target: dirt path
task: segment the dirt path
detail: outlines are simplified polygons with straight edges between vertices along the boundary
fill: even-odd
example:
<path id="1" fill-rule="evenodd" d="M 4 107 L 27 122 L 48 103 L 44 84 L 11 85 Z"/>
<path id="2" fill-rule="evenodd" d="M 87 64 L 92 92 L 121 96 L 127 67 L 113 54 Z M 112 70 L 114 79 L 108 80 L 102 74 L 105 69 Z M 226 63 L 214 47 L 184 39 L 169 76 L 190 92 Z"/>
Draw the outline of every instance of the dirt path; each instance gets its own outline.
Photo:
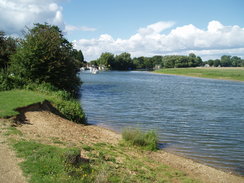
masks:
<path id="1" fill-rule="evenodd" d="M 22 172 L 20 168 L 17 164 L 21 161 L 20 160 L 16 158 L 14 151 L 10 149 L 11 148 L 7 145 L 7 141 L 5 136 L 4 135 L 5 131 L 4 130 L 7 126 L 8 125 L 4 123 L 4 120 L 0 119 L 0 130 L 1 128 L 0 135 L 0 182 L 3 183 L 24 183 L 26 182 L 26 178 L 22 175 Z"/>

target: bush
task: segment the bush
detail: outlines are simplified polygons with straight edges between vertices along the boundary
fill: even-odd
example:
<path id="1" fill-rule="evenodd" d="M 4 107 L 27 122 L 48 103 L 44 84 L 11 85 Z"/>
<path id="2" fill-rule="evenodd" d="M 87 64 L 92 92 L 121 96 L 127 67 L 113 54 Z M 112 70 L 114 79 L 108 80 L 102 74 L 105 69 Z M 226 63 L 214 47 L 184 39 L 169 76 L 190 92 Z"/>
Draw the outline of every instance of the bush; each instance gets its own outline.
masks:
<path id="1" fill-rule="evenodd" d="M 64 115 L 64 117 L 77 123 L 86 123 L 86 118 L 82 108 L 79 102 L 75 99 L 72 96 L 69 92 L 62 90 L 60 90 L 52 85 L 48 83 L 37 84 L 33 83 L 32 84 L 26 85 L 25 88 L 29 90 L 36 91 L 41 93 L 47 95 L 47 100 L 48 100 L 52 103 L 54 107 L 58 109 L 58 111 Z"/>
<path id="2" fill-rule="evenodd" d="M 53 98 L 55 99 L 50 99 L 53 104 L 64 116 L 64 117 L 77 123 L 86 123 L 86 118 L 84 113 L 80 105 L 80 103 L 75 100 L 62 100 L 58 98 Z"/>
<path id="3" fill-rule="evenodd" d="M 133 145 L 138 146 L 144 147 L 148 150 L 155 150 L 157 149 L 157 145 L 158 139 L 157 135 L 155 131 L 151 131 L 143 132 L 141 130 L 133 128 L 129 128 L 124 130 L 123 130 L 122 134 L 122 138 L 126 141 Z"/>
<path id="4" fill-rule="evenodd" d="M 6 71 L 2 70 L 1 72 L 0 70 L 0 91 L 4 91 L 14 89 L 18 89 L 22 88 L 25 84 L 25 81 L 24 80 L 20 78 L 10 74 Z"/>

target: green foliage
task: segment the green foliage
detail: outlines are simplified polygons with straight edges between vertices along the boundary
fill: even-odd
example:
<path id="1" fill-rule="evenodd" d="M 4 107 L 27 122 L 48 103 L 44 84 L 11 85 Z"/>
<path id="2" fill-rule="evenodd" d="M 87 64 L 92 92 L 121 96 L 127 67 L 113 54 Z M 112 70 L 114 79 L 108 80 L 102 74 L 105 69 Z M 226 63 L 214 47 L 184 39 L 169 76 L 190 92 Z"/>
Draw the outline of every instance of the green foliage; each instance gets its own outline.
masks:
<path id="1" fill-rule="evenodd" d="M 83 54 L 81 50 L 77 51 L 79 50 L 73 49 L 72 53 L 72 57 L 73 56 L 76 67 L 79 68 L 85 66 L 85 63 Z"/>
<path id="2" fill-rule="evenodd" d="M 13 74 L 8 74 L 10 73 L 6 70 L 0 70 L 0 91 L 4 91 L 14 89 L 19 89 L 23 87 L 26 83 L 22 78 L 14 76 Z"/>
<path id="3" fill-rule="evenodd" d="M 133 64 L 135 65 L 135 69 L 138 69 L 136 70 L 141 69 L 145 69 L 146 67 L 144 61 L 144 57 L 140 57 L 136 58 L 133 58 Z"/>
<path id="4" fill-rule="evenodd" d="M 99 65 L 102 65 L 109 69 L 110 69 L 112 68 L 115 61 L 114 55 L 110 53 L 106 52 L 107 53 L 102 53 L 99 59 L 98 58 Z"/>
<path id="5" fill-rule="evenodd" d="M 11 37 L 6 37 L 4 32 L 0 31 L 0 69 L 4 69 L 6 70 L 8 68 L 9 64 L 10 56 L 14 54 L 16 52 L 17 44 L 18 41 L 15 39 Z"/>
<path id="6" fill-rule="evenodd" d="M 25 175 L 30 176 L 30 182 L 35 183 L 44 183 L 48 182 L 52 183 L 61 182 L 69 182 L 73 183 L 77 182 L 92 182 L 92 177 L 88 176 L 93 172 L 89 164 L 90 163 L 82 163 L 79 161 L 75 161 L 76 157 L 80 155 L 79 150 L 75 149 L 66 148 L 64 149 L 48 145 L 38 143 L 31 141 L 21 141 L 14 144 L 13 146 L 16 151 L 18 156 L 25 159 L 21 164 L 22 170 L 24 171 Z"/>
<path id="7" fill-rule="evenodd" d="M 11 62 L 10 71 L 16 76 L 22 78 L 27 82 L 31 82 L 40 83 L 44 82 L 49 83 L 62 90 L 65 90 L 75 95 L 78 93 L 78 90 L 81 83 L 77 73 L 79 69 L 75 60 L 74 51 L 71 43 L 68 42 L 63 36 L 61 32 L 58 27 L 45 24 L 36 24 L 34 28 L 30 29 L 25 36 L 25 38 L 22 42 L 16 53 L 11 58 Z"/>
<path id="8" fill-rule="evenodd" d="M 122 138 L 126 141 L 132 144 L 132 145 L 144 147 L 149 150 L 155 150 L 157 149 L 157 145 L 158 139 L 157 134 L 153 131 L 143 132 L 140 130 L 132 128 L 128 128 L 128 129 L 123 130 L 122 134 Z"/>
<path id="9" fill-rule="evenodd" d="M 218 66 L 225 67 L 244 67 L 244 59 L 239 58 L 241 57 L 226 55 L 222 55 L 220 59 L 211 60 L 213 59 L 211 59 L 205 62 L 207 65 L 208 63 L 210 67 L 211 66 L 218 67 Z"/>
<path id="10" fill-rule="evenodd" d="M 194 67 L 203 66 L 204 62 L 202 61 L 201 57 L 197 56 L 193 53 L 191 53 L 187 56 L 181 55 L 168 55 L 164 56 L 156 55 L 152 57 L 146 57 L 142 56 L 140 57 L 136 57 L 132 59 L 130 58 L 130 54 L 125 52 L 119 55 L 114 56 L 113 54 L 106 52 L 108 53 L 102 53 L 99 59 L 89 62 L 93 65 L 97 66 L 101 65 L 105 66 L 109 69 L 114 70 L 127 70 L 131 69 L 144 70 L 149 70 L 158 69 L 159 67 L 164 68 L 181 68 Z M 220 61 L 219 59 L 213 60 L 209 60 L 207 63 L 211 66 L 233 66 L 237 67 L 244 66 L 244 60 L 238 57 L 234 56 L 233 57 L 227 56 L 222 56 Z"/>
<path id="11" fill-rule="evenodd" d="M 117 55 L 116 54 L 114 63 L 112 63 L 110 64 L 112 69 L 115 70 L 131 70 L 133 67 L 133 65 L 131 57 L 129 53 L 124 52 L 124 53 L 119 54 L 121 55 Z"/>
<path id="12" fill-rule="evenodd" d="M 129 70 L 134 69 L 134 65 L 132 61 L 131 56 L 130 54 L 125 52 L 115 56 L 113 54 L 106 52 L 107 53 L 102 53 L 99 59 L 89 62 L 93 65 L 98 66 L 100 66 L 98 65 L 104 66 L 109 69 L 114 70 Z"/>

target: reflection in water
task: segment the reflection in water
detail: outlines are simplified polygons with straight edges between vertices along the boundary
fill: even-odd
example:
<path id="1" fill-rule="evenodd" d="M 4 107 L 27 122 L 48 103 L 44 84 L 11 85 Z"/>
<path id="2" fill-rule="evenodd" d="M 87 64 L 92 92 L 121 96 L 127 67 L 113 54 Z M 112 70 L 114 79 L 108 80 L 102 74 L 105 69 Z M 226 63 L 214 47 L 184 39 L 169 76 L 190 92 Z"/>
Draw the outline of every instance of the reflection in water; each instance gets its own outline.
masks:
<path id="1" fill-rule="evenodd" d="M 106 126 L 119 131 L 125 127 L 129 126 L 144 129 L 153 129 L 157 131 L 163 146 L 166 150 L 175 152 L 213 166 L 232 171 L 236 171 L 240 174 L 244 175 L 244 117 L 243 113 L 244 109 L 244 83 L 240 82 L 236 82 L 165 75 L 161 75 L 144 72 L 103 72 L 97 75 L 92 75 L 85 72 L 80 74 L 83 82 L 81 90 L 82 96 L 81 101 L 90 123 Z"/>

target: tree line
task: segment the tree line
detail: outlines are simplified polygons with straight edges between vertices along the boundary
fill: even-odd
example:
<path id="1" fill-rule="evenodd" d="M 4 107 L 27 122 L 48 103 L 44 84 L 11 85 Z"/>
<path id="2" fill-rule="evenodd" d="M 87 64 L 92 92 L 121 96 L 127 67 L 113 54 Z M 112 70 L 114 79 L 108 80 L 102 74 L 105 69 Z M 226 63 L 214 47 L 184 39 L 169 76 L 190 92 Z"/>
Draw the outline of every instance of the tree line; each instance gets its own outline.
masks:
<path id="1" fill-rule="evenodd" d="M 143 57 L 145 56 L 131 58 L 130 54 L 125 52 L 117 55 L 107 52 L 101 54 L 101 56 L 96 60 L 90 61 L 91 65 L 98 66 L 103 66 L 110 70 L 151 70 L 161 68 L 178 68 L 197 67 L 206 65 L 218 67 L 218 66 L 225 67 L 240 67 L 244 66 L 244 60 L 239 57 L 235 56 L 229 56 L 225 55 L 221 57 L 221 59 L 202 61 L 201 57 L 197 56 L 193 53 L 191 53 L 187 56 L 181 55 L 172 55 L 162 56 L 158 55 L 151 57 Z"/>
<path id="2" fill-rule="evenodd" d="M 66 39 L 64 37 L 61 30 L 57 26 L 53 26 L 48 24 L 37 24 L 31 29 L 27 29 L 23 39 L 18 39 L 6 36 L 4 32 L 0 32 L 0 76 L 1 90 L 15 88 L 20 88 L 24 85 L 30 83 L 48 83 L 57 88 L 58 89 L 67 91 L 74 95 L 78 95 L 79 87 L 81 82 L 77 74 L 79 70 L 84 64 L 84 58 L 82 52 L 74 49 L 72 44 Z"/>
<path id="3" fill-rule="evenodd" d="M 239 58 L 241 57 L 226 55 L 222 55 L 220 59 L 214 59 L 216 60 L 209 59 L 211 60 L 206 61 L 206 64 L 209 64 L 209 66 L 219 67 L 217 66 L 226 67 L 244 67 L 244 59 Z"/>

